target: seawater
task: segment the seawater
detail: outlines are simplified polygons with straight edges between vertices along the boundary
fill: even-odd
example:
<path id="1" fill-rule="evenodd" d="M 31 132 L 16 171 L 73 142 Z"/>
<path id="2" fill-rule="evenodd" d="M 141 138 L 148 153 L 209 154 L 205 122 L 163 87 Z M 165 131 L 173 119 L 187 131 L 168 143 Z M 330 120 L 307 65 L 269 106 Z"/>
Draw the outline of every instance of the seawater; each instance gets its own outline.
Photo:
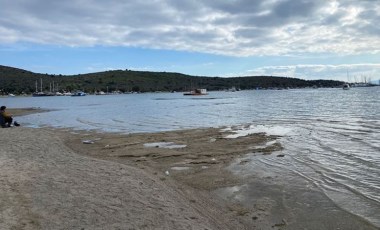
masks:
<path id="1" fill-rule="evenodd" d="M 241 174 L 253 174 L 259 169 L 269 174 L 286 175 L 300 178 L 318 188 L 339 207 L 380 227 L 380 87 L 354 88 L 348 90 L 332 89 L 265 90 L 230 92 L 210 92 L 208 96 L 184 96 L 180 93 L 156 93 L 76 97 L 26 97 L 0 98 L 0 104 L 12 108 L 24 108 L 35 107 L 51 111 L 16 118 L 21 124 L 33 127 L 67 127 L 83 130 L 98 130 L 102 132 L 119 132 L 124 133 L 155 132 L 203 127 L 232 127 L 241 133 L 260 132 L 283 136 L 279 140 L 285 149 L 280 152 L 286 156 L 280 161 L 275 156 L 257 158 L 244 168 L 236 166 L 234 170 Z"/>

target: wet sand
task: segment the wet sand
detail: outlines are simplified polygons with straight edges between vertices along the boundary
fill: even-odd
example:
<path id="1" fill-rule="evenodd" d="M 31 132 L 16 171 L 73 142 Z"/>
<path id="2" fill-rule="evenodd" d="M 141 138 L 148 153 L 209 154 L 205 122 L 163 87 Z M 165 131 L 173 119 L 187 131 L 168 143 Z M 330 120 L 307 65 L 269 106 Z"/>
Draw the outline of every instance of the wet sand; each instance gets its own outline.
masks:
<path id="1" fill-rule="evenodd" d="M 7 108 L 7 112 L 11 113 L 17 121 L 17 116 L 21 116 L 36 113 L 46 112 L 49 110 L 44 110 L 39 108 L 35 108 L 31 107 L 32 108 L 21 108 L 23 109 L 15 108 Z"/>
<path id="2" fill-rule="evenodd" d="M 305 229 L 366 229 L 376 229 L 365 222 L 343 212 L 337 208 L 336 215 L 328 216 L 323 214 L 323 210 L 318 209 L 319 201 L 327 201 L 320 193 L 308 190 L 307 186 L 302 187 L 294 186 L 294 190 L 284 190 L 287 181 L 281 183 L 274 178 L 253 175 L 249 178 L 233 174 L 228 168 L 232 163 L 243 166 L 250 161 L 246 156 L 253 153 L 259 155 L 278 154 L 282 147 L 278 142 L 272 142 L 279 137 L 262 134 L 250 135 L 233 139 L 225 138 L 230 132 L 214 128 L 145 134 L 132 134 L 128 135 L 77 131 L 66 129 L 34 129 L 22 127 L 0 129 L 2 139 L 0 153 L 0 201 L 2 205 L 0 209 L 0 225 L 7 229 Z M 309 201 L 308 205 L 288 205 L 300 201 Z"/>
<path id="3" fill-rule="evenodd" d="M 262 145 L 277 137 L 269 137 L 263 134 L 252 135 L 236 139 L 225 139 L 229 132 L 224 132 L 219 129 L 208 128 L 208 129 L 187 130 L 168 132 L 123 135 L 117 134 L 104 134 L 84 132 L 76 132 L 72 135 L 66 136 L 67 129 L 62 131 L 65 140 L 65 144 L 75 151 L 81 154 L 103 160 L 111 161 L 141 169 L 148 173 L 169 187 L 175 190 L 204 216 L 210 216 L 222 225 L 211 229 L 251 229 L 256 226 L 255 220 L 250 217 L 248 223 L 245 219 L 249 214 L 242 204 L 222 199 L 213 192 L 217 189 L 242 184 L 241 178 L 234 175 L 225 167 L 235 159 L 244 155 L 257 145 Z M 282 148 L 278 144 L 261 149 L 262 154 L 269 154 L 273 151 Z M 265 229 L 264 226 L 257 229 Z"/>
<path id="4" fill-rule="evenodd" d="M 156 133 L 133 134 L 127 135 L 78 132 L 65 138 L 65 144 L 76 152 L 99 159 L 116 162 L 141 169 L 156 177 L 169 187 L 178 191 L 198 209 L 210 214 L 224 225 L 222 229 L 352 229 L 361 230 L 378 229 L 366 221 L 339 208 L 315 186 L 303 180 L 276 174 L 268 175 L 259 170 L 254 174 L 240 174 L 238 168 L 248 167 L 250 161 L 264 157 L 273 157 L 281 161 L 285 156 L 281 154 L 282 147 L 277 140 L 280 136 L 268 136 L 263 133 L 253 134 L 236 138 L 225 138 L 234 133 L 221 128 L 201 129 Z M 64 136 L 67 131 L 63 130 Z"/>

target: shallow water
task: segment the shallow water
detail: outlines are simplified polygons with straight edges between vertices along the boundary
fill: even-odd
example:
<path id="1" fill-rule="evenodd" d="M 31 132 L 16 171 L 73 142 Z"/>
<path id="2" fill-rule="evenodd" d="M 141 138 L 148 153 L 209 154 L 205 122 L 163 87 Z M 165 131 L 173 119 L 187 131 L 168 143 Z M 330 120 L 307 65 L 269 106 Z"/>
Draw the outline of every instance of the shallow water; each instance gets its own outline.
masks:
<path id="1" fill-rule="evenodd" d="M 269 134 L 284 136 L 279 140 L 285 148 L 281 153 L 286 156 L 280 159 L 274 155 L 268 156 L 249 156 L 256 159 L 243 167 L 236 166 L 231 169 L 240 174 L 266 173 L 271 176 L 279 176 L 299 179 L 300 183 L 310 184 L 321 191 L 340 208 L 364 218 L 380 228 L 380 86 L 371 88 L 353 88 L 347 91 L 339 89 L 312 89 L 223 92 L 212 92 L 207 96 L 198 97 L 184 96 L 179 93 L 160 93 L 74 97 L 30 97 L 0 98 L 0 103 L 10 108 L 35 107 L 52 110 L 51 112 L 34 114 L 17 118 L 21 124 L 36 127 L 46 126 L 61 127 L 69 127 L 77 129 L 93 129 L 105 132 L 120 132 L 127 133 L 164 131 L 202 127 L 213 127 L 230 126 L 235 129 L 241 125 L 240 131 L 234 137 L 254 132 L 265 132 Z"/>
<path id="2" fill-rule="evenodd" d="M 251 133 L 264 132 L 275 135 L 283 135 L 278 141 L 283 145 L 284 149 L 269 156 L 253 153 L 243 158 L 247 164 L 241 165 L 239 160 L 230 167 L 233 172 L 241 176 L 254 176 L 261 179 L 274 178 L 271 185 L 267 185 L 267 191 L 272 190 L 274 186 L 282 184 L 281 191 L 276 195 L 280 197 L 287 193 L 302 195 L 297 201 L 310 205 L 327 213 L 337 213 L 336 207 L 363 218 L 380 228 L 380 120 L 360 120 L 347 122 L 340 121 L 306 120 L 300 120 L 268 122 L 266 125 L 252 124 L 248 127 L 238 127 L 235 134 L 230 137 L 244 136 Z M 257 181 L 247 182 L 248 189 L 244 187 L 235 190 L 235 195 L 239 194 L 249 201 L 261 197 L 251 193 L 255 188 Z M 294 209 L 294 203 L 289 203 L 279 200 L 284 210 Z M 325 200 L 331 200 L 337 207 L 323 202 L 323 198 L 316 195 L 317 190 L 325 195 Z M 303 200 L 302 196 L 312 193 L 307 200 Z M 300 194 L 299 189 L 305 190 Z M 278 157 L 281 153 L 285 157 Z"/>

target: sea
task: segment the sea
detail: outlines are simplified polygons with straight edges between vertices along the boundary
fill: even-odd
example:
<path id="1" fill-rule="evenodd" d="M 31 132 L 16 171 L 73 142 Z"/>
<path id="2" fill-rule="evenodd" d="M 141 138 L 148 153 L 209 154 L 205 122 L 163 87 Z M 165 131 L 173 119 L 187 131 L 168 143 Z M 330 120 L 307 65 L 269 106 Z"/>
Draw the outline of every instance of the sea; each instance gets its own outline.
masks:
<path id="1" fill-rule="evenodd" d="M 231 170 L 245 175 L 254 174 L 259 170 L 275 177 L 296 177 L 317 189 L 337 207 L 380 228 L 380 87 L 363 87 L 346 90 L 335 88 L 275 90 L 255 90 L 231 92 L 211 92 L 206 96 L 185 96 L 181 93 L 152 93 L 109 95 L 89 95 L 82 97 L 57 96 L 53 97 L 18 97 L 0 98 L 0 104 L 12 108 L 39 108 L 47 111 L 15 118 L 22 125 L 36 128 L 43 127 L 71 128 L 78 130 L 95 130 L 101 132 L 135 133 L 154 132 L 211 127 L 219 127 L 232 130 L 236 133 L 235 137 L 252 133 L 263 133 L 280 136 L 279 141 L 284 149 L 277 153 L 285 156 L 280 159 L 275 154 L 270 157 L 257 157 L 243 169 L 237 163 Z"/>

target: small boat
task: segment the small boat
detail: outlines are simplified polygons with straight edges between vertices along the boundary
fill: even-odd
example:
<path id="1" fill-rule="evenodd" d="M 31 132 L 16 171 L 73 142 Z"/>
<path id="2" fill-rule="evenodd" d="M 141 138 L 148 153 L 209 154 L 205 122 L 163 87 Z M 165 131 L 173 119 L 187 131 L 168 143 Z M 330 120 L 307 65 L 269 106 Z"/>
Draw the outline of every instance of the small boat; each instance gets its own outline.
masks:
<path id="1" fill-rule="evenodd" d="M 350 89 L 350 85 L 347 83 L 346 82 L 343 86 L 343 90 L 347 90 Z"/>
<path id="2" fill-rule="evenodd" d="M 9 92 L 8 97 L 15 97 L 15 95 L 10 93 Z"/>
<path id="3" fill-rule="evenodd" d="M 34 97 L 47 96 L 46 93 L 42 92 L 36 92 L 31 95 Z"/>
<path id="4" fill-rule="evenodd" d="M 42 83 L 42 77 L 40 80 L 40 91 L 38 91 L 38 83 L 36 80 L 36 89 L 35 93 L 32 94 L 33 97 L 51 96 L 55 96 L 55 94 L 51 92 L 43 92 Z"/>
<path id="5" fill-rule="evenodd" d="M 189 96 L 197 96 L 204 95 L 208 95 L 207 90 L 205 89 L 196 89 L 194 90 L 193 90 L 189 92 L 184 93 L 183 95 L 187 96 L 191 95 Z"/>
<path id="6" fill-rule="evenodd" d="M 106 95 L 108 94 L 103 91 L 99 91 L 94 93 L 96 94 L 94 95 Z"/>
<path id="7" fill-rule="evenodd" d="M 235 86 L 232 87 L 228 89 L 226 89 L 226 92 L 236 92 L 237 90 Z"/>
<path id="8" fill-rule="evenodd" d="M 82 91 L 78 91 L 74 93 L 70 96 L 87 96 L 85 95 L 87 94 Z"/>
<path id="9" fill-rule="evenodd" d="M 64 91 L 63 96 L 72 96 L 72 93 L 70 92 L 65 92 Z"/>
<path id="10" fill-rule="evenodd" d="M 49 96 L 55 96 L 55 94 L 54 93 L 46 92 L 36 92 L 31 95 L 34 97 Z"/>

